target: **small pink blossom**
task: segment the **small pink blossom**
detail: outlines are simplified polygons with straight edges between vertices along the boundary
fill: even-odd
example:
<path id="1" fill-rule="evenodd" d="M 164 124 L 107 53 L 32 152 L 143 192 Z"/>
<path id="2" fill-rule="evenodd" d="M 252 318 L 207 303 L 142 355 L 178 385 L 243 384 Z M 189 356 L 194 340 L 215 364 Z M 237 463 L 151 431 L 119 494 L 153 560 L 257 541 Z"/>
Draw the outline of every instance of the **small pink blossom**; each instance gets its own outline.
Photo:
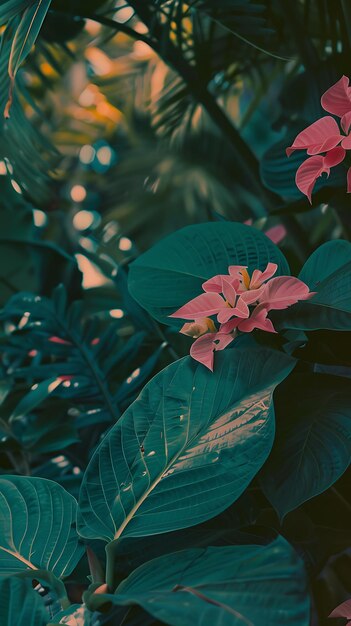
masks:
<path id="1" fill-rule="evenodd" d="M 229 266 L 228 274 L 217 275 L 203 283 L 202 287 L 204 292 L 184 305 L 169 317 L 191 320 L 183 325 L 180 332 L 196 339 L 191 348 L 190 355 L 195 359 L 213 371 L 214 353 L 227 347 L 235 338 L 238 332 L 251 332 L 256 328 L 267 332 L 276 333 L 274 326 L 268 316 L 269 311 L 285 309 L 301 300 L 305 300 L 314 295 L 309 289 L 307 285 L 297 278 L 289 276 L 273 277 L 277 270 L 277 265 L 273 263 L 268 263 L 265 271 L 255 270 L 250 277 L 246 266 Z M 211 317 L 215 317 L 219 325 L 218 329 Z"/>
<path id="2" fill-rule="evenodd" d="M 328 616 L 331 618 L 338 618 L 340 617 L 348 619 L 346 620 L 351 620 L 351 599 L 349 599 L 341 604 L 333 610 L 331 614 Z M 351 626 L 351 621 L 348 621 L 346 625 L 347 626 Z"/>
<path id="3" fill-rule="evenodd" d="M 351 89 L 349 85 L 349 80 L 345 75 L 321 96 L 321 106 L 329 113 L 341 118 L 340 123 L 343 135 L 334 117 L 324 116 L 299 133 L 291 146 L 286 149 L 288 158 L 294 150 L 306 150 L 311 157 L 301 164 L 296 173 L 296 184 L 300 191 L 307 196 L 310 202 L 313 189 L 318 177 L 324 173 L 329 176 L 331 168 L 342 162 L 346 155 L 346 150 L 351 149 L 351 135 L 350 131 L 351 123 Z M 347 193 L 351 193 L 351 167 L 347 173 Z"/>

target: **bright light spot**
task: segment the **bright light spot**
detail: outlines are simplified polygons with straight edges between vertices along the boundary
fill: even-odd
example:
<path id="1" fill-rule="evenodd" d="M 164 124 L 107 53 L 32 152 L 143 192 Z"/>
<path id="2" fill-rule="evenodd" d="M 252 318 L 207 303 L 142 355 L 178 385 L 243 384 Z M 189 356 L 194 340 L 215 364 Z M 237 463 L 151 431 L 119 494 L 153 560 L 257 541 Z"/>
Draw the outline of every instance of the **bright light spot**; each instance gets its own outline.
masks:
<path id="1" fill-rule="evenodd" d="M 121 237 L 121 238 L 119 241 L 119 249 L 122 251 L 129 251 L 132 247 L 132 243 L 130 239 L 126 237 Z"/>
<path id="2" fill-rule="evenodd" d="M 36 384 L 32 385 L 31 390 L 35 391 L 38 387 L 38 386 L 37 382 Z"/>
<path id="3" fill-rule="evenodd" d="M 115 222 L 111 221 L 104 227 L 103 234 L 103 239 L 104 243 L 108 242 L 117 234 L 119 229 L 119 225 Z"/>
<path id="4" fill-rule="evenodd" d="M 81 148 L 79 155 L 80 161 L 84 164 L 89 164 L 93 162 L 95 155 L 95 150 L 91 145 L 87 144 Z"/>
<path id="5" fill-rule="evenodd" d="M 90 252 L 94 252 L 96 249 L 96 243 L 92 241 L 89 237 L 80 237 L 79 239 L 79 243 L 81 247 Z"/>
<path id="6" fill-rule="evenodd" d="M 116 21 L 120 23 L 124 23 L 131 19 L 132 18 L 134 14 L 134 10 L 130 7 L 126 6 L 116 11 L 114 15 L 115 22 Z"/>
<path id="7" fill-rule="evenodd" d="M 121 309 L 111 309 L 109 313 L 111 317 L 116 319 L 120 319 L 124 317 L 124 311 Z"/>
<path id="8" fill-rule="evenodd" d="M 7 166 L 7 171 L 12 175 L 14 171 L 13 168 L 12 164 L 10 162 L 7 158 L 5 158 L 6 168 Z"/>
<path id="9" fill-rule="evenodd" d="M 0 175 L 2 175 L 2 176 L 7 174 L 7 170 L 6 165 L 4 161 L 0 161 Z"/>
<path id="10" fill-rule="evenodd" d="M 22 192 L 21 188 L 17 182 L 13 179 L 11 179 L 11 184 L 13 188 L 18 194 L 22 194 Z"/>
<path id="11" fill-rule="evenodd" d="M 141 34 L 145 34 L 148 33 L 148 29 L 146 25 L 143 22 L 139 21 L 134 25 L 134 30 L 139 33 Z"/>
<path id="12" fill-rule="evenodd" d="M 95 85 L 89 84 L 80 95 L 79 98 L 79 103 L 81 106 L 88 107 L 93 106 L 96 100 L 96 98 L 98 93 L 98 89 Z"/>
<path id="13" fill-rule="evenodd" d="M 83 202 L 86 197 L 87 193 L 85 188 L 81 185 L 74 185 L 71 190 L 71 197 L 74 202 Z"/>
<path id="14" fill-rule="evenodd" d="M 88 33 L 90 36 L 94 37 L 98 35 L 101 29 L 101 25 L 94 21 L 95 20 L 87 19 L 85 22 L 85 29 Z"/>
<path id="15" fill-rule="evenodd" d="M 107 146 L 103 146 L 97 150 L 97 158 L 101 164 L 107 166 L 111 164 L 112 156 L 112 152 L 111 148 Z"/>
<path id="16" fill-rule="evenodd" d="M 101 76 L 107 74 L 112 71 L 113 65 L 111 59 L 100 49 L 95 47 L 91 47 L 86 49 L 86 56 L 92 67 L 96 75 Z"/>
<path id="17" fill-rule="evenodd" d="M 130 384 L 134 379 L 140 375 L 140 368 L 137 368 L 137 369 L 133 371 L 131 375 L 127 378 L 127 384 Z"/>
<path id="18" fill-rule="evenodd" d="M 47 224 L 48 220 L 47 216 L 44 211 L 38 209 L 34 209 L 33 212 L 33 217 L 34 225 L 39 228 L 43 227 Z"/>
<path id="19" fill-rule="evenodd" d="M 71 382 L 69 380 L 65 380 L 62 384 L 64 387 L 69 388 L 71 386 Z"/>
<path id="20" fill-rule="evenodd" d="M 61 379 L 60 378 L 56 379 L 56 380 L 49 384 L 48 388 L 48 392 L 50 393 L 54 391 L 61 383 Z"/>
<path id="21" fill-rule="evenodd" d="M 73 466 L 73 474 L 78 475 L 81 473 L 81 469 L 79 467 L 75 466 L 74 468 Z"/>
<path id="22" fill-rule="evenodd" d="M 74 227 L 78 230 L 85 230 L 89 228 L 93 225 L 94 221 L 94 213 L 90 211 L 85 210 L 81 210 L 74 215 L 73 219 L 73 223 Z"/>
<path id="23" fill-rule="evenodd" d="M 133 49 L 134 57 L 138 59 L 147 59 L 151 57 L 153 53 L 152 49 L 149 45 L 142 41 L 136 41 L 133 46 Z"/>
<path id="24" fill-rule="evenodd" d="M 83 288 L 87 289 L 104 285 L 109 281 L 100 271 L 95 264 L 94 264 L 82 254 L 79 253 L 75 255 L 77 260 L 78 266 L 83 275 Z"/>

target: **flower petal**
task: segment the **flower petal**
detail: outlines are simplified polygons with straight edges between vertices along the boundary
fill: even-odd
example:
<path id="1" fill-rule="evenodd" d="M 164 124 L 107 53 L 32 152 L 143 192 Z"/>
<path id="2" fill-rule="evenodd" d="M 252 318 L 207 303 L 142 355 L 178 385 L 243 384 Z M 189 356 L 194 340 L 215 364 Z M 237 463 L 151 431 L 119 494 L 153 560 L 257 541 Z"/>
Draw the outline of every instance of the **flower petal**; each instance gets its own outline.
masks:
<path id="1" fill-rule="evenodd" d="M 297 186 L 300 191 L 308 197 L 310 203 L 312 204 L 311 195 L 317 178 L 324 172 L 329 176 L 330 170 L 324 167 L 324 157 L 320 156 L 314 156 L 309 158 L 301 164 L 296 173 L 295 180 Z"/>
<path id="2" fill-rule="evenodd" d="M 190 350 L 190 354 L 193 359 L 203 364 L 213 372 L 214 351 L 222 350 L 234 340 L 233 336 L 219 332 L 217 333 L 208 333 L 198 338 L 192 345 Z"/>
<path id="3" fill-rule="evenodd" d="M 276 244 L 280 243 L 286 236 L 287 232 L 286 228 L 282 225 L 276 225 L 276 226 L 269 228 L 265 233 L 268 238 L 271 239 L 272 242 Z"/>
<path id="4" fill-rule="evenodd" d="M 343 130 L 346 134 L 349 132 L 351 124 L 351 110 L 350 110 L 342 116 L 341 121 L 341 126 Z"/>
<path id="5" fill-rule="evenodd" d="M 351 599 L 349 599 L 344 602 L 338 606 L 330 613 L 329 617 L 335 618 L 339 617 L 343 617 L 349 619 L 351 618 Z"/>
<path id="6" fill-rule="evenodd" d="M 347 172 L 347 193 L 351 193 L 351 167 L 350 167 Z"/>
<path id="7" fill-rule="evenodd" d="M 234 305 L 237 293 L 236 289 L 237 290 L 240 284 L 239 279 L 233 278 L 228 275 L 218 275 L 203 283 L 202 287 L 205 292 L 209 292 L 222 293 L 225 298 L 229 304 Z"/>
<path id="8" fill-rule="evenodd" d="M 272 278 L 266 285 L 263 293 L 259 300 L 260 306 L 264 306 L 267 311 L 274 309 L 275 310 L 281 310 L 287 308 L 292 305 L 301 300 L 305 300 L 311 298 L 314 294 L 314 292 L 310 292 L 309 287 L 301 280 L 295 277 L 285 276 Z"/>
<path id="9" fill-rule="evenodd" d="M 184 324 L 182 328 L 181 328 L 179 332 L 188 336 L 195 338 L 197 338 L 209 331 L 215 333 L 216 329 L 214 322 L 209 318 L 200 318 L 190 322 Z"/>
<path id="10" fill-rule="evenodd" d="M 217 318 L 218 322 L 222 324 L 226 322 L 233 317 L 237 317 L 242 319 L 244 318 L 248 318 L 249 314 L 249 309 L 244 299 L 240 296 L 237 301 L 236 306 L 228 308 L 222 310 L 218 313 Z"/>
<path id="11" fill-rule="evenodd" d="M 307 149 L 309 154 L 315 154 L 329 150 L 335 147 L 341 141 L 342 137 L 340 133 L 338 125 L 334 118 L 328 116 L 324 116 L 299 133 L 291 146 L 286 149 L 286 153 L 288 158 L 294 150 Z"/>
<path id="12" fill-rule="evenodd" d="M 249 319 L 241 321 L 238 326 L 238 329 L 243 332 L 252 332 L 255 328 L 262 330 L 273 333 L 277 332 L 274 327 L 270 319 L 267 318 L 268 312 L 264 305 L 258 305 L 254 310 L 251 315 Z"/>
<path id="13" fill-rule="evenodd" d="M 203 293 L 190 301 L 168 317 L 187 319 L 190 320 L 194 320 L 198 318 L 202 318 L 217 314 L 222 308 L 228 308 L 223 298 L 218 293 Z"/>
<path id="14" fill-rule="evenodd" d="M 253 272 L 250 283 L 250 289 L 258 289 L 262 284 L 273 276 L 277 270 L 278 265 L 274 263 L 268 263 L 266 269 L 263 271 L 257 270 L 257 269 Z"/>
<path id="15" fill-rule="evenodd" d="M 343 161 L 345 157 L 346 153 L 345 148 L 342 141 L 342 147 L 340 146 L 336 147 L 328 152 L 324 157 L 324 166 L 327 168 L 333 167 L 337 165 Z"/>
<path id="16" fill-rule="evenodd" d="M 341 146 L 346 150 L 350 149 L 351 147 L 351 136 L 349 135 L 343 139 L 341 143 Z"/>
<path id="17" fill-rule="evenodd" d="M 351 90 L 349 86 L 349 80 L 344 74 L 341 79 L 338 81 L 323 94 L 321 98 L 321 104 L 324 110 L 336 116 L 341 117 L 350 111 L 351 111 Z"/>

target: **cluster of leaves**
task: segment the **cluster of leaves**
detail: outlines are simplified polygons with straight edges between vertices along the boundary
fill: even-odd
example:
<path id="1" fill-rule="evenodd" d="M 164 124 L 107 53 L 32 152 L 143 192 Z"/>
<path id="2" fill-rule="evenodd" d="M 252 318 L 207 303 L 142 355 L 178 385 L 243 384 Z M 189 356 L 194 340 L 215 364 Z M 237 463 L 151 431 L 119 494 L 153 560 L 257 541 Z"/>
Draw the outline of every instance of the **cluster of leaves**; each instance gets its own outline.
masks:
<path id="1" fill-rule="evenodd" d="M 298 195 L 293 178 L 301 156 L 285 157 L 285 149 L 299 130 L 320 116 L 320 95 L 343 73 L 350 75 L 349 58 L 351 43 L 348 2 L 245 0 L 130 0 L 5 0 L 0 8 L 1 43 L 0 152 L 1 359 L 0 404 L 0 613 L 2 625 L 146 626 L 208 624 L 268 626 L 325 626 L 330 611 L 350 594 L 350 504 L 346 481 L 351 449 L 350 333 L 351 323 L 351 229 L 343 174 L 320 180 L 314 210 Z M 271 314 L 277 334 L 240 334 L 226 351 L 216 355 L 213 374 L 187 356 L 191 340 L 178 334 L 181 324 L 168 316 L 200 293 L 203 282 L 237 264 L 263 270 L 269 261 L 278 265 L 277 276 L 295 274 L 315 293 L 312 299 Z M 106 144 L 115 159 L 95 167 L 93 157 L 84 160 L 83 208 L 99 216 L 98 225 L 74 232 L 69 190 L 81 168 L 75 150 L 85 144 L 94 156 Z M 71 71 L 74 76 L 71 87 L 83 77 L 80 89 L 90 97 L 76 104 L 76 121 L 69 106 L 60 111 Z M 261 230 L 276 223 L 288 234 L 281 251 Z M 99 276 L 98 286 L 86 288 L 77 264 L 80 258 Z M 93 42 L 87 23 L 103 27 Z M 39 213 L 50 225 L 38 228 L 32 218 Z M 132 42 L 142 43 L 145 57 L 136 55 Z M 93 113 L 90 94 L 98 94 Z M 123 128 L 114 128 L 122 116 Z"/>

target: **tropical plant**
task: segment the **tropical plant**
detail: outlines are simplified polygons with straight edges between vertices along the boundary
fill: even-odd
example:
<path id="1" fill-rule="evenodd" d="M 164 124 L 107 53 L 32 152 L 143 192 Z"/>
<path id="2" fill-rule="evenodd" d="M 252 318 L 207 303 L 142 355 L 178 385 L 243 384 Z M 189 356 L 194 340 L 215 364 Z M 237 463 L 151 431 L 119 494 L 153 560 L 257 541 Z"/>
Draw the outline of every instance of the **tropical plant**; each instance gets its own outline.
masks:
<path id="1" fill-rule="evenodd" d="M 351 12 L 347 2 L 246 0 L 5 0 L 0 7 L 0 223 L 0 375 L 0 626 L 194 626 L 328 626 L 330 617 L 350 619 L 350 496 L 347 488 L 351 453 L 351 240 L 349 151 Z"/>

